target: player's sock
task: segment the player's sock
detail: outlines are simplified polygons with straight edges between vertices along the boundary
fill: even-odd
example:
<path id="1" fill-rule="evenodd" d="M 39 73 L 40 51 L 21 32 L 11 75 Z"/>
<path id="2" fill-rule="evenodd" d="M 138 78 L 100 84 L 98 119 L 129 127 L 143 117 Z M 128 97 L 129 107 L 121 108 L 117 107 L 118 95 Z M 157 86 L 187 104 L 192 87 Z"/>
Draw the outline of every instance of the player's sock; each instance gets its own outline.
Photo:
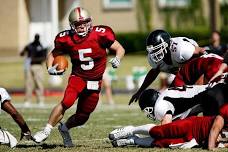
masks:
<path id="1" fill-rule="evenodd" d="M 134 139 L 134 143 L 139 146 L 146 147 L 151 147 L 152 143 L 154 140 L 152 137 L 147 137 L 143 138 L 136 138 Z"/>
<path id="2" fill-rule="evenodd" d="M 61 130 L 64 131 L 68 131 L 69 130 L 64 122 L 63 124 L 62 122 Z"/>
<path id="3" fill-rule="evenodd" d="M 138 126 L 133 128 L 133 134 L 138 134 L 149 135 L 149 132 L 152 127 L 157 126 L 154 124 L 145 124 L 147 125 Z"/>
<path id="4" fill-rule="evenodd" d="M 44 131 L 48 133 L 49 134 L 50 134 L 52 129 L 53 129 L 53 126 L 47 123 L 44 129 Z"/>

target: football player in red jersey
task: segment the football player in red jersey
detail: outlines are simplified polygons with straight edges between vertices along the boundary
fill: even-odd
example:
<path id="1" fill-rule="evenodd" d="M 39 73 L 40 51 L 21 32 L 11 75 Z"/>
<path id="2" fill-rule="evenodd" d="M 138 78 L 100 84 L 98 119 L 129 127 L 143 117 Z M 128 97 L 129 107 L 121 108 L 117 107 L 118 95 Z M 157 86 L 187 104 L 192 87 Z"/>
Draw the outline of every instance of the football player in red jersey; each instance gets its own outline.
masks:
<path id="1" fill-rule="evenodd" d="M 183 67 L 181 67 L 171 85 L 171 87 L 175 86 L 192 85 L 196 83 L 196 82 L 200 77 L 200 76 L 204 75 L 204 84 L 208 83 L 208 82 L 214 75 L 219 69 L 220 66 L 223 62 L 223 58 L 215 54 L 211 54 L 202 55 L 201 57 L 193 59 L 185 64 Z M 227 68 L 224 72 L 227 72 L 228 70 Z"/>
<path id="2" fill-rule="evenodd" d="M 182 120 L 178 120 L 174 122 L 159 126 L 153 124 L 149 124 L 141 126 L 136 127 L 132 126 L 128 126 L 123 128 L 113 130 L 109 135 L 110 140 L 111 140 L 114 147 L 130 145 L 137 145 L 147 147 L 159 147 L 184 148 L 182 149 L 191 148 L 197 146 L 206 146 L 210 150 L 211 150 L 217 147 L 226 147 L 227 145 L 220 143 L 219 134 L 222 129 L 225 128 L 228 123 L 228 104 L 224 104 L 220 109 L 219 115 L 215 116 L 201 116 L 203 117 L 192 116 Z M 136 134 L 142 134 L 150 137 L 140 137 Z"/>
<path id="3" fill-rule="evenodd" d="M 48 71 L 50 75 L 60 75 L 64 73 L 64 70 L 57 71 L 56 66 L 52 66 L 53 61 L 55 56 L 62 55 L 66 54 L 70 56 L 72 65 L 72 70 L 64 96 L 61 102 L 55 106 L 51 113 L 47 124 L 43 130 L 35 134 L 34 137 L 35 142 L 39 143 L 43 141 L 48 137 L 51 132 L 52 128 L 62 119 L 65 111 L 73 105 L 76 99 L 78 99 L 77 108 L 76 113 L 69 117 L 66 123 L 61 123 L 58 128 L 63 138 L 64 146 L 67 147 L 72 147 L 73 145 L 69 132 L 71 128 L 85 124 L 89 118 L 90 115 L 94 110 L 98 102 L 99 94 L 101 87 L 102 76 L 106 67 L 106 63 L 107 57 L 106 49 L 112 50 L 116 52 L 116 56 L 109 61 L 112 65 L 113 68 L 117 68 L 120 64 L 120 61 L 124 55 L 125 51 L 121 44 L 115 39 L 115 35 L 111 28 L 107 26 L 99 25 L 101 26 L 92 26 L 92 19 L 89 13 L 84 8 L 78 7 L 73 9 L 69 15 L 69 19 L 71 30 L 67 30 L 59 33 L 56 37 L 55 42 L 55 47 L 53 51 L 48 55 L 47 61 L 47 65 Z"/>

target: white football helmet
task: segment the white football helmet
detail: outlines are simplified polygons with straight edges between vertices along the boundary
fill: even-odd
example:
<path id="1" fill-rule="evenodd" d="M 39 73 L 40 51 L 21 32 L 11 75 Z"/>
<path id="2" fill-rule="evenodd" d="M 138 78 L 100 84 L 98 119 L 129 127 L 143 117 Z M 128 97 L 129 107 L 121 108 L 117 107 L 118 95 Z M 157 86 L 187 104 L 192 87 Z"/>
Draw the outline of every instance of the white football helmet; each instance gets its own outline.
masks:
<path id="1" fill-rule="evenodd" d="M 77 7 L 75 8 L 70 12 L 69 17 L 69 22 L 71 27 L 77 34 L 78 35 L 81 37 L 83 37 L 87 35 L 92 29 L 92 19 L 88 11 L 80 7 Z"/>

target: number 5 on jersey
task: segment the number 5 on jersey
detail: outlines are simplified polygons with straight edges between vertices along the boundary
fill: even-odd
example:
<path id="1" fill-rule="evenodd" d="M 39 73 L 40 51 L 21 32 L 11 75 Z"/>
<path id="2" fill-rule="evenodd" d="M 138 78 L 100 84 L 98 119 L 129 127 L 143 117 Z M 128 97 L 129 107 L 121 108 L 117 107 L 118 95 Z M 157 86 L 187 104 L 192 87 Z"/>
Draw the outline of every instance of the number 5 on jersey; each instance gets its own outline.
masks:
<path id="1" fill-rule="evenodd" d="M 98 32 L 105 33 L 106 29 L 105 31 L 105 28 L 100 27 L 96 27 L 95 31 Z"/>
<path id="2" fill-rule="evenodd" d="M 81 64 L 81 68 L 84 70 L 91 70 L 94 66 L 94 62 L 92 58 L 90 57 L 85 57 L 84 55 L 87 53 L 92 53 L 92 49 L 90 48 L 86 49 L 82 49 L 78 50 L 79 54 L 79 57 L 80 61 L 88 61 L 88 64 Z"/>

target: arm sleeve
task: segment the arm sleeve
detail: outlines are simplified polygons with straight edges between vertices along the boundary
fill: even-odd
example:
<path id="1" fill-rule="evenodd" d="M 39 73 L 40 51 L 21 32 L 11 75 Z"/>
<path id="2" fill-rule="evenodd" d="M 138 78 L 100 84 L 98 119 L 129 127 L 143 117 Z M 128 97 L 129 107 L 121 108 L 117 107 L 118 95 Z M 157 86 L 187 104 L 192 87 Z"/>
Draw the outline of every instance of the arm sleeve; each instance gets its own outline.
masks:
<path id="1" fill-rule="evenodd" d="M 174 109 L 167 101 L 163 100 L 161 101 L 160 99 L 159 104 L 158 102 L 155 106 L 155 110 L 154 112 L 156 120 L 157 120 L 161 121 L 167 112 L 168 112 L 168 113 L 173 115 L 174 111 Z"/>
<path id="2" fill-rule="evenodd" d="M 66 50 L 67 52 L 67 47 L 65 47 L 65 43 L 67 42 L 64 42 L 68 40 L 67 39 L 63 37 L 59 37 L 59 34 L 58 34 L 55 39 L 54 44 L 54 49 L 52 50 L 53 56 L 55 56 L 62 55 L 67 53 Z"/>
<path id="3" fill-rule="evenodd" d="M 179 63 L 183 63 L 189 60 L 193 55 L 195 50 L 195 46 L 189 42 L 183 41 L 181 42 L 179 42 L 176 48 L 176 55 L 174 56 L 175 60 Z"/>
<path id="4" fill-rule="evenodd" d="M 7 91 L 5 90 L 7 89 L 1 88 L 0 89 L 0 97 L 1 103 L 4 103 L 4 101 L 9 100 L 11 100 L 11 98 Z"/>

